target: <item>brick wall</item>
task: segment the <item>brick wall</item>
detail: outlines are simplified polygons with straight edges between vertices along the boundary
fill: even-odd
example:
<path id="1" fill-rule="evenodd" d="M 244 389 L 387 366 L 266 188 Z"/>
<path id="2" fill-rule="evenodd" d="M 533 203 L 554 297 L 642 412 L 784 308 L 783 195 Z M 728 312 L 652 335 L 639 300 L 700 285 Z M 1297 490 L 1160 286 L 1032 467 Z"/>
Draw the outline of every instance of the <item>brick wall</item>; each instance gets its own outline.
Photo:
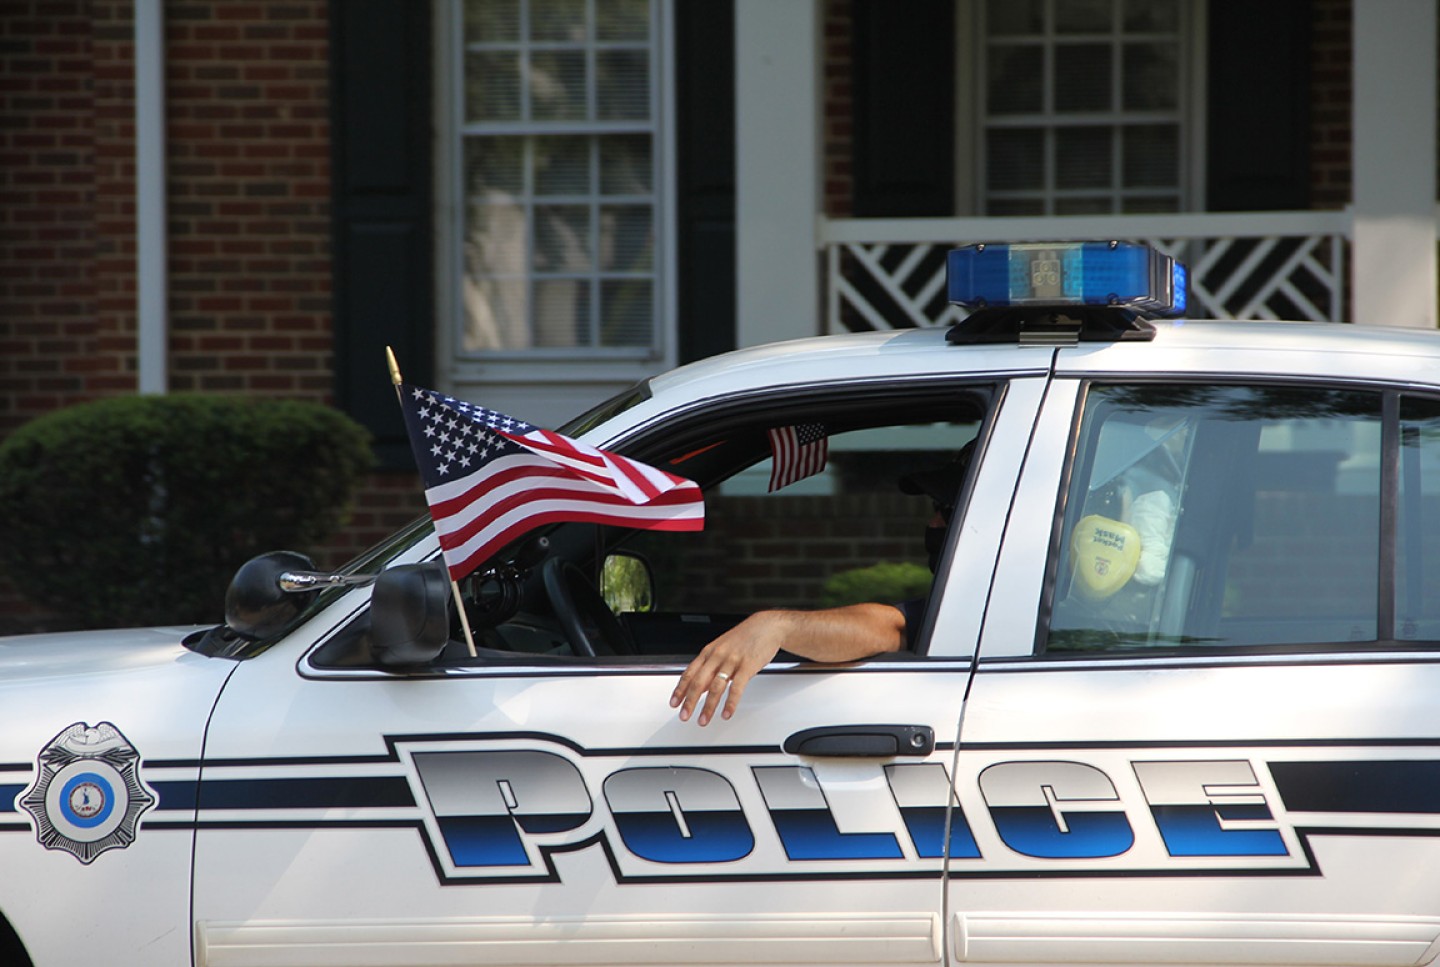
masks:
<path id="1" fill-rule="evenodd" d="M 853 26 L 850 0 L 825 0 L 822 13 L 823 49 L 823 115 L 822 122 L 823 212 L 827 217 L 840 218 L 851 214 L 853 203 L 853 125 L 852 42 Z"/>
<path id="2" fill-rule="evenodd" d="M 927 499 L 879 492 L 831 497 L 707 497 L 707 527 L 704 532 L 646 542 L 650 547 L 683 548 L 683 563 L 658 550 L 645 550 L 656 573 L 661 608 L 746 613 L 766 607 L 818 607 L 825 580 L 837 573 L 882 562 L 924 562 L 923 529 L 931 508 Z M 668 579 L 683 575 L 683 583 Z"/>
<path id="3" fill-rule="evenodd" d="M 330 401 L 333 381 L 330 293 L 328 22 L 326 0 L 169 2 L 164 4 L 171 389 Z M 125 0 L 0 0 L 0 439 L 35 416 L 85 400 L 135 392 L 137 386 L 133 4 Z M 335 565 L 424 510 L 418 482 L 411 474 L 374 479 L 364 490 L 347 533 L 316 556 Z M 0 579 L 0 633 L 63 626 L 63 620 L 37 612 Z"/>
<path id="4" fill-rule="evenodd" d="M 1311 76 L 1311 206 L 1318 209 L 1340 209 L 1351 201 L 1351 140 L 1352 0 L 1313 0 Z"/>

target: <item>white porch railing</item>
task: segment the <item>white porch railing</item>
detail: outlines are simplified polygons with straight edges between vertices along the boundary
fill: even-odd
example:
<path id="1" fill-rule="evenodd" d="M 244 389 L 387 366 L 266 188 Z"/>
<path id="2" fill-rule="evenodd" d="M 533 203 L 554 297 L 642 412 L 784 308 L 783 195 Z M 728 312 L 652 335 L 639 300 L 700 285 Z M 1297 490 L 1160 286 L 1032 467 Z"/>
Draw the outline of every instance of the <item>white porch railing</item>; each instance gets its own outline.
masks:
<path id="1" fill-rule="evenodd" d="M 945 252 L 961 244 L 1062 240 L 1115 239 L 1145 241 L 1189 265 L 1189 317 L 1340 321 L 1346 314 L 1347 251 L 1352 216 L 1347 212 L 1185 213 L 1154 215 L 922 219 L 821 219 L 818 241 L 826 259 L 826 333 L 951 324 L 965 316 L 965 310 L 946 302 Z"/>

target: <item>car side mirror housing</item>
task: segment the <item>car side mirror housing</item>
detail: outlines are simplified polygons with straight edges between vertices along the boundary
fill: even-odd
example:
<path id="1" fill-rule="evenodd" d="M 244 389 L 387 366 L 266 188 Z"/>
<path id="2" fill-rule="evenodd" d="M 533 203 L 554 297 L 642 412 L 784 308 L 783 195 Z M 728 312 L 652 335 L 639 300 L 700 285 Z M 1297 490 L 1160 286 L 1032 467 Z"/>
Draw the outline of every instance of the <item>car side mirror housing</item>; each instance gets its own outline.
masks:
<path id="1" fill-rule="evenodd" d="M 617 615 L 626 612 L 649 612 L 655 610 L 655 584 L 652 570 L 647 560 L 640 555 L 628 552 L 618 552 L 607 555 L 602 565 L 599 585 L 602 598 L 613 613 Z"/>
<path id="2" fill-rule="evenodd" d="M 400 565 L 386 569 L 376 577 L 372 592 L 370 618 L 372 655 L 379 664 L 387 666 L 421 665 L 435 661 L 450 640 L 451 592 L 447 568 L 442 558 L 427 563 Z"/>
<path id="3" fill-rule="evenodd" d="M 259 555 L 242 564 L 233 576 L 225 596 L 225 625 L 244 638 L 257 640 L 271 637 L 286 629 L 311 603 L 319 592 L 319 588 L 303 590 L 287 590 L 282 583 L 282 577 L 295 572 L 312 573 L 315 564 L 305 555 L 291 551 L 275 551 Z"/>

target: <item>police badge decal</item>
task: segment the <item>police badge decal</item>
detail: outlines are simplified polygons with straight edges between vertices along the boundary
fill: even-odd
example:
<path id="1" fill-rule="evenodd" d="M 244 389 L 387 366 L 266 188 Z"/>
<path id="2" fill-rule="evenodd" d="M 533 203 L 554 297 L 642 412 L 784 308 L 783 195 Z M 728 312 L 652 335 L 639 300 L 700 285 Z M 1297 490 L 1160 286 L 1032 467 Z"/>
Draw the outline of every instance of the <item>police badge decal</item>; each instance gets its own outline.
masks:
<path id="1" fill-rule="evenodd" d="M 108 849 L 128 847 L 134 840 L 140 816 L 156 802 L 156 795 L 139 781 L 139 753 L 111 723 L 101 722 L 93 727 L 79 721 L 54 737 L 37 756 L 37 778 L 20 799 L 20 804 L 35 820 L 38 842 L 47 849 L 68 851 L 86 865 Z"/>

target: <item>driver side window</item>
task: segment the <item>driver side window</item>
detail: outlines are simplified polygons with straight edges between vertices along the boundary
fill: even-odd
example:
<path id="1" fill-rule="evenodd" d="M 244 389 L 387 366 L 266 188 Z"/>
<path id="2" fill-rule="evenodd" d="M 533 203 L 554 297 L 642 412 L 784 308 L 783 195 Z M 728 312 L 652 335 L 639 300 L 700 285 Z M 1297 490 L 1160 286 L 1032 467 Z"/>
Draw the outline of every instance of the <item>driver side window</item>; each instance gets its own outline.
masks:
<path id="1" fill-rule="evenodd" d="M 724 629 L 757 610 L 777 608 L 810 610 L 871 601 L 898 603 L 928 596 L 933 581 L 924 541 L 925 527 L 934 510 L 929 496 L 903 493 L 896 481 L 906 473 L 948 463 L 979 428 L 974 418 L 826 430 L 827 455 L 822 470 L 770 491 L 776 457 L 767 450 L 755 453 L 761 459 L 706 491 L 706 530 L 697 534 L 636 533 L 623 546 L 648 560 L 654 577 L 654 610 L 623 615 L 642 651 L 691 653 Z M 684 460 L 667 469 L 684 474 Z"/>

